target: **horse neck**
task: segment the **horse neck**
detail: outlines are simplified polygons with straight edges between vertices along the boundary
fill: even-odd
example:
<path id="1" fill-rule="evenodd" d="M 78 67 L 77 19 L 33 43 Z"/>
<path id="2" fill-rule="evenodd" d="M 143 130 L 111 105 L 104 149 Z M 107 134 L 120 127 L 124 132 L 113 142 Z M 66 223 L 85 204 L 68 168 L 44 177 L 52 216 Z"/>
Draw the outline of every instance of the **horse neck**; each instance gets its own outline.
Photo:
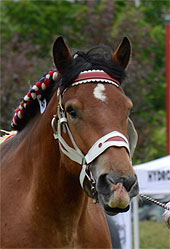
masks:
<path id="1" fill-rule="evenodd" d="M 44 114 L 42 115 L 38 114 L 37 118 L 25 128 L 25 132 L 23 132 L 23 138 L 25 134 L 27 134 L 23 143 L 23 148 L 30 148 L 24 151 L 26 160 L 29 158 L 29 163 L 27 166 L 31 169 L 30 178 L 30 191 L 27 199 L 34 211 L 36 210 L 44 216 L 51 215 L 51 219 L 56 219 L 63 227 L 66 221 L 66 225 L 74 220 L 74 224 L 79 219 L 83 212 L 85 212 L 84 208 L 87 204 L 87 198 L 80 186 L 78 177 L 81 166 L 77 165 L 65 156 L 60 154 L 58 143 L 53 137 L 53 132 L 51 126 L 51 120 L 53 116 L 57 111 L 56 94 L 50 101 Z"/>

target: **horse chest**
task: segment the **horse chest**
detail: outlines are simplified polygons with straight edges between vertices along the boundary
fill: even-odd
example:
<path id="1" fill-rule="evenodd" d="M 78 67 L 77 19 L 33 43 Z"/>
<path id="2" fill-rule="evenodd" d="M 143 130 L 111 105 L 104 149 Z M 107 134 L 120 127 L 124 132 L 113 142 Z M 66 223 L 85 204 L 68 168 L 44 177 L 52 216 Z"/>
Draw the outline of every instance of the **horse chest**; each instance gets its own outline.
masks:
<path id="1" fill-rule="evenodd" d="M 89 216 L 81 219 L 79 224 L 77 228 L 73 227 L 63 227 L 55 221 L 56 222 L 52 221 L 46 217 L 39 216 L 33 216 L 32 213 L 27 210 L 20 209 L 12 218 L 8 213 L 8 219 L 4 224 L 3 232 L 2 237 L 2 248 L 9 248 L 13 247 L 18 248 L 111 248 L 111 243 L 108 234 L 107 226 L 102 216 L 103 216 L 97 208 L 96 211 L 98 219 L 96 219 L 96 215 L 92 209 Z M 14 219 L 12 225 L 9 220 L 10 218 Z"/>

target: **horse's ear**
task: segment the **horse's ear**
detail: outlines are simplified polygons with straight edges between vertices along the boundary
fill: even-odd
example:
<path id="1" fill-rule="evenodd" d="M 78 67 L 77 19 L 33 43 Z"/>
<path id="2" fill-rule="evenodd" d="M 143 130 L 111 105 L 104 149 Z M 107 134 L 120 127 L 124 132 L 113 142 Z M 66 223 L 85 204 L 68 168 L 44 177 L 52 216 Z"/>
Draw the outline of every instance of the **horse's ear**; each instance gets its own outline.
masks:
<path id="1" fill-rule="evenodd" d="M 53 56 L 55 65 L 58 71 L 62 74 L 62 73 L 66 67 L 70 64 L 71 64 L 71 53 L 68 47 L 65 43 L 63 38 L 61 37 L 63 36 L 58 36 L 54 43 L 53 48 Z"/>
<path id="2" fill-rule="evenodd" d="M 112 56 L 113 61 L 119 64 L 125 69 L 126 69 L 127 65 L 128 65 L 131 54 L 131 47 L 129 39 L 126 37 L 124 37 L 124 38 L 121 43 L 120 43 L 115 51 Z"/>

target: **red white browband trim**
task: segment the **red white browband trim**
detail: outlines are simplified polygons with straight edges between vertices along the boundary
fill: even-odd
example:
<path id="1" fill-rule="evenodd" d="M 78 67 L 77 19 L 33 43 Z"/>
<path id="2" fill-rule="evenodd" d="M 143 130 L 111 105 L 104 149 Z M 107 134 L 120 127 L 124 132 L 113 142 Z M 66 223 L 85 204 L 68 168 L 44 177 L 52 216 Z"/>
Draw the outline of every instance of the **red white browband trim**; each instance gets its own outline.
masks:
<path id="1" fill-rule="evenodd" d="M 120 83 L 115 79 L 113 78 L 108 74 L 102 70 L 87 70 L 89 71 L 84 71 L 80 73 L 78 77 L 77 77 L 72 85 L 73 86 L 84 83 L 93 82 L 103 82 L 112 84 L 116 86 L 116 87 L 120 87 Z"/>

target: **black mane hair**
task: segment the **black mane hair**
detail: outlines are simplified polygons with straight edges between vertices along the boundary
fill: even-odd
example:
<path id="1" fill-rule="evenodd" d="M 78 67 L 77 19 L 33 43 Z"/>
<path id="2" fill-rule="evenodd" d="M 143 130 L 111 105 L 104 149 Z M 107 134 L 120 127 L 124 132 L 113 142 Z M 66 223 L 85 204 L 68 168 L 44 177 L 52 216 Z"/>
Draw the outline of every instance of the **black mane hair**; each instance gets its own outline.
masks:
<path id="1" fill-rule="evenodd" d="M 47 105 L 51 98 L 51 97 L 58 87 L 60 87 L 62 91 L 70 86 L 81 72 L 89 70 L 103 70 L 113 78 L 115 78 L 121 84 L 126 76 L 125 70 L 119 65 L 113 62 L 112 57 L 113 52 L 110 47 L 103 45 L 97 46 L 93 48 L 86 52 L 80 51 L 74 51 L 72 54 L 72 61 L 70 65 L 64 70 L 62 74 L 61 73 L 55 82 L 52 78 L 50 81 L 50 85 L 45 91 L 41 91 L 41 99 L 46 99 Z M 39 105 L 37 99 L 30 99 L 30 104 L 24 110 L 24 115 L 22 119 L 17 118 L 17 124 L 11 123 L 12 127 L 17 130 L 22 130 L 31 118 L 36 114 L 39 109 Z M 44 77 L 47 75 L 45 73 Z"/>

